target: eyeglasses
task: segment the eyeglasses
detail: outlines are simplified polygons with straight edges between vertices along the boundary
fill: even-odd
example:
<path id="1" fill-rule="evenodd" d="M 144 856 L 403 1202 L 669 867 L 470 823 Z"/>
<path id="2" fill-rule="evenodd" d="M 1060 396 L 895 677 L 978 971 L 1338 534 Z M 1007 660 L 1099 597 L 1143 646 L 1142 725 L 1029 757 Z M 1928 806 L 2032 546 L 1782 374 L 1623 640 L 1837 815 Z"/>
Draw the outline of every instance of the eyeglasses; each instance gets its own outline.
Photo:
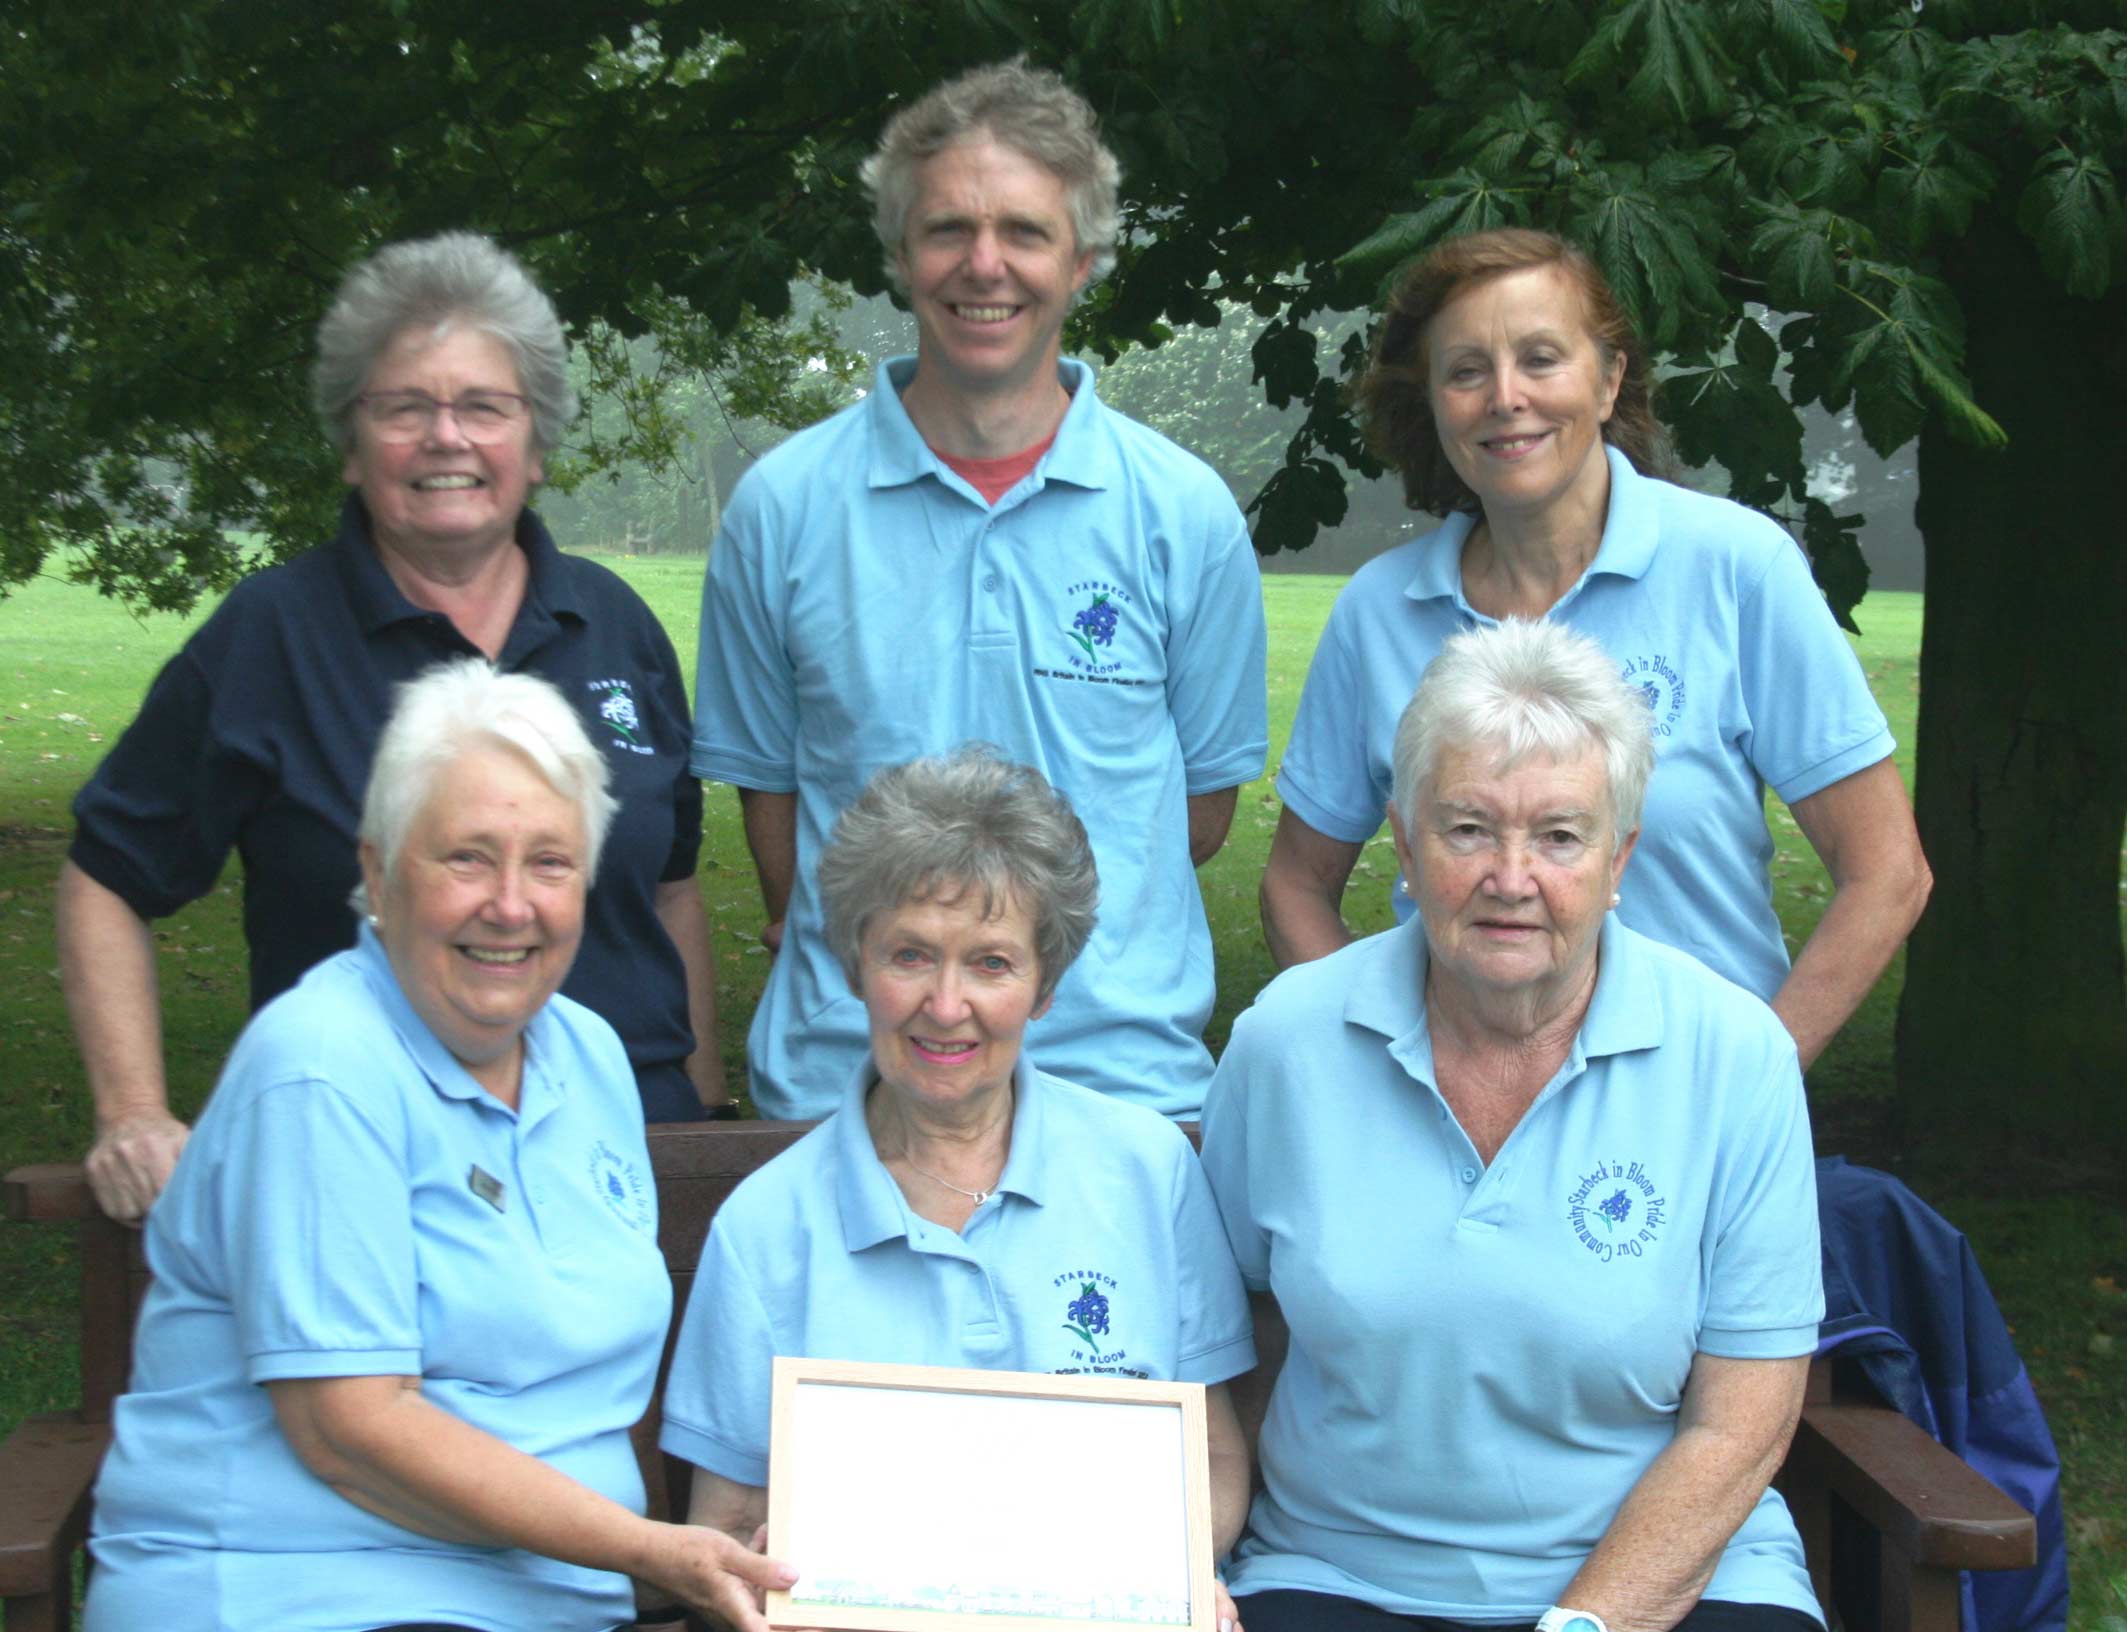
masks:
<path id="1" fill-rule="evenodd" d="M 441 411 L 449 410 L 461 434 L 470 442 L 489 445 L 507 439 L 529 411 L 528 399 L 518 393 L 474 391 L 445 402 L 419 391 L 363 393 L 357 397 L 378 440 L 391 443 L 411 443 L 428 437 Z"/>

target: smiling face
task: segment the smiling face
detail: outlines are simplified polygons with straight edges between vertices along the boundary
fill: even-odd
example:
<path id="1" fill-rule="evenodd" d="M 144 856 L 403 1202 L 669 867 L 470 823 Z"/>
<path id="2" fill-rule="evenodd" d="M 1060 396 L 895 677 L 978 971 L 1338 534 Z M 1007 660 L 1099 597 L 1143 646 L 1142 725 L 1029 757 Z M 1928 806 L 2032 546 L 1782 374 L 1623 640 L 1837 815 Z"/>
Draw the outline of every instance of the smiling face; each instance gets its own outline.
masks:
<path id="1" fill-rule="evenodd" d="M 1014 897 L 985 917 L 980 889 L 965 888 L 906 903 L 869 923 L 860 944 L 858 993 L 867 1010 L 873 1064 L 883 1085 L 917 1110 L 956 1108 L 1008 1089 L 1026 1025 L 1046 1010 L 1031 914 Z"/>
<path id="2" fill-rule="evenodd" d="M 1425 347 L 1432 409 L 1442 448 L 1455 471 L 1492 517 L 1504 509 L 1541 514 L 1569 498 L 1591 503 L 1598 517 L 1608 481 L 1600 431 L 1612 415 L 1623 374 L 1624 358 L 1608 356 L 1586 326 L 1580 293 L 1570 277 L 1557 267 L 1541 266 L 1501 275 L 1476 285 L 1443 306 L 1427 326 Z"/>
<path id="3" fill-rule="evenodd" d="M 342 476 L 362 493 L 378 547 L 421 560 L 477 558 L 512 540 L 531 485 L 543 479 L 542 463 L 532 448 L 531 416 L 520 417 L 502 441 L 477 445 L 466 437 L 454 414 L 437 414 L 419 440 L 399 444 L 382 441 L 359 404 L 354 415 L 354 438 Z M 523 387 L 509 349 L 491 334 L 454 324 L 439 339 L 431 326 L 403 329 L 385 349 L 365 382 L 365 394 L 418 390 L 441 403 L 474 391 L 522 394 Z"/>
<path id="4" fill-rule="evenodd" d="M 1508 769 L 1498 769 L 1495 749 L 1444 748 L 1418 801 L 1414 831 L 1407 831 L 1400 811 L 1390 808 L 1397 852 L 1425 928 L 1434 977 L 1470 991 L 1532 994 L 1542 1009 L 1546 996 L 1573 994 L 1592 973 L 1600 924 L 1624 870 L 1636 833 L 1617 843 L 1603 758 L 1592 746 L 1565 762 L 1529 755 Z"/>
<path id="5" fill-rule="evenodd" d="M 1077 247 L 1063 181 L 1040 162 L 995 141 L 979 139 L 944 149 L 918 165 L 915 201 L 909 213 L 898 261 L 919 328 L 919 380 L 929 373 L 932 387 L 972 397 L 1037 386 L 1055 377 L 1062 325 L 1072 298 L 1090 274 L 1092 257 Z"/>
<path id="6" fill-rule="evenodd" d="M 388 877 L 372 844 L 362 846 L 363 870 L 381 941 L 409 1003 L 456 1058 L 491 1092 L 513 1104 L 518 1042 L 524 1028 L 564 980 L 580 943 L 587 885 L 587 840 L 578 804 L 554 790 L 534 766 L 513 750 L 497 745 L 471 748 L 437 774 Z"/>

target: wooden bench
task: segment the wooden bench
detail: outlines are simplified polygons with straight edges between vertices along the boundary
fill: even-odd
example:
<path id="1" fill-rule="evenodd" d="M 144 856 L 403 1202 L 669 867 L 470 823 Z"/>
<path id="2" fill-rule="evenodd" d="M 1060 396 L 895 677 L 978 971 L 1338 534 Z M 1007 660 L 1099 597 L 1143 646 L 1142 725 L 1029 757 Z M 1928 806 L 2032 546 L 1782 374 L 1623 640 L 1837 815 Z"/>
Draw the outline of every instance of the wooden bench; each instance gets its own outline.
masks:
<path id="1" fill-rule="evenodd" d="M 1901 1416 L 1874 1404 L 1836 1397 L 1832 1369 L 1821 1361 L 1815 1368 L 1801 1426 L 1778 1481 L 1803 1534 L 1820 1597 L 1829 1603 L 1835 1514 L 1846 1509 L 1873 1533 L 1880 1555 L 1874 1566 L 1882 1632 L 1958 1632 L 1960 1570 L 2028 1567 L 2035 1559 L 2035 1523 L 2016 1503 Z M 6 1632 L 62 1632 L 71 1625 L 72 1564 L 87 1535 L 90 1490 L 108 1435 L 111 1403 L 127 1382 L 133 1321 L 147 1278 L 139 1232 L 111 1223 L 97 1211 L 78 1165 L 56 1164 L 18 1169 L 4 1179 L 5 1216 L 18 1221 L 74 1223 L 80 1239 L 81 1405 L 27 1420 L 0 1447 L 0 1597 Z M 661 1207 L 660 1243 L 673 1279 L 676 1312 L 683 1309 L 710 1219 L 738 1182 L 801 1136 L 806 1124 L 742 1122 L 654 1127 L 649 1141 Z M 655 1452 L 655 1403 L 636 1437 L 654 1512 L 685 1513 L 687 1469 Z M 1871 1630 L 1849 1619 L 1850 1632 Z"/>

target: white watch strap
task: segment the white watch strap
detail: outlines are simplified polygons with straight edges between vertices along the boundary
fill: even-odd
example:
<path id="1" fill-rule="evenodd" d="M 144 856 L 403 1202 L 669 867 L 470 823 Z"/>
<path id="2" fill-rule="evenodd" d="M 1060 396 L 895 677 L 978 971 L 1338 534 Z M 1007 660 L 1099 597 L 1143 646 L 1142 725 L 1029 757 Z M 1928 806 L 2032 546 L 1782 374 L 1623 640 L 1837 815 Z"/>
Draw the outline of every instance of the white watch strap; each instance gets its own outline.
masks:
<path id="1" fill-rule="evenodd" d="M 1537 1624 L 1535 1632 L 1611 1632 L 1603 1618 L 1591 1611 L 1555 1605 L 1545 1612 Z"/>

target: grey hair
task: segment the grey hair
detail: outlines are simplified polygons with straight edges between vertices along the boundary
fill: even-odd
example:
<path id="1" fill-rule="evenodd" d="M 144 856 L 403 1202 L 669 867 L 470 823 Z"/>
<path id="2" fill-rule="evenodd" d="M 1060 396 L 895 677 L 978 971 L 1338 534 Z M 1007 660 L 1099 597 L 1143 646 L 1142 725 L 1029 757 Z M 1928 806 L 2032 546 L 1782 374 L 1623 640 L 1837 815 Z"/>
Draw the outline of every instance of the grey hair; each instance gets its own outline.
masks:
<path id="1" fill-rule="evenodd" d="M 1120 164 L 1100 139 L 1097 119 L 1090 105 L 1057 74 L 1029 66 L 1024 56 L 974 69 L 939 86 L 892 118 L 858 173 L 874 200 L 874 226 L 885 253 L 886 276 L 897 291 L 907 293 L 900 265 L 909 215 L 917 196 L 917 166 L 947 148 L 987 138 L 1045 166 L 1063 182 L 1077 251 L 1092 256 L 1091 278 L 1097 279 L 1113 268 L 1119 232 Z"/>
<path id="2" fill-rule="evenodd" d="M 338 453 L 347 454 L 354 441 L 354 405 L 382 354 L 403 330 L 427 326 L 439 338 L 456 324 L 490 335 L 509 349 L 531 410 L 534 451 L 547 454 L 559 446 L 578 410 L 578 398 L 567 376 L 567 340 L 554 306 L 517 259 L 484 235 L 458 231 L 387 246 L 347 272 L 319 329 L 311 380 L 312 404 Z"/>
<path id="3" fill-rule="evenodd" d="M 1613 826 L 1613 850 L 1637 827 L 1655 758 L 1650 712 L 1643 698 L 1622 678 L 1617 664 L 1594 639 L 1555 622 L 1509 619 L 1493 627 L 1470 629 L 1450 639 L 1428 667 L 1397 725 L 1392 752 L 1394 803 L 1408 833 L 1416 830 L 1419 802 L 1442 753 L 1450 748 L 1495 747 L 1505 769 L 1531 754 L 1567 760 L 1592 747 L 1602 755 Z"/>
<path id="4" fill-rule="evenodd" d="M 947 756 L 921 758 L 879 771 L 840 816 L 818 863 L 817 875 L 828 944 L 855 988 L 860 984 L 862 939 L 874 919 L 911 901 L 956 898 L 963 890 L 980 890 L 984 916 L 996 915 L 1015 898 L 1033 918 L 1040 998 L 1048 997 L 1088 941 L 1097 915 L 1099 879 L 1087 832 L 1067 800 L 1034 768 L 1005 760 L 989 745 L 969 743 Z"/>
<path id="5" fill-rule="evenodd" d="M 586 884 L 594 880 L 606 835 L 619 803 L 609 791 L 607 759 L 590 740 L 579 717 L 555 684 L 528 673 L 500 673 L 484 659 L 467 657 L 435 665 L 399 687 L 371 763 L 358 836 L 376 848 L 383 872 L 389 874 L 440 773 L 469 751 L 494 745 L 513 750 L 530 763 L 557 794 L 578 806 L 586 833 Z M 366 891 L 359 884 L 350 900 L 358 914 L 368 910 Z"/>

